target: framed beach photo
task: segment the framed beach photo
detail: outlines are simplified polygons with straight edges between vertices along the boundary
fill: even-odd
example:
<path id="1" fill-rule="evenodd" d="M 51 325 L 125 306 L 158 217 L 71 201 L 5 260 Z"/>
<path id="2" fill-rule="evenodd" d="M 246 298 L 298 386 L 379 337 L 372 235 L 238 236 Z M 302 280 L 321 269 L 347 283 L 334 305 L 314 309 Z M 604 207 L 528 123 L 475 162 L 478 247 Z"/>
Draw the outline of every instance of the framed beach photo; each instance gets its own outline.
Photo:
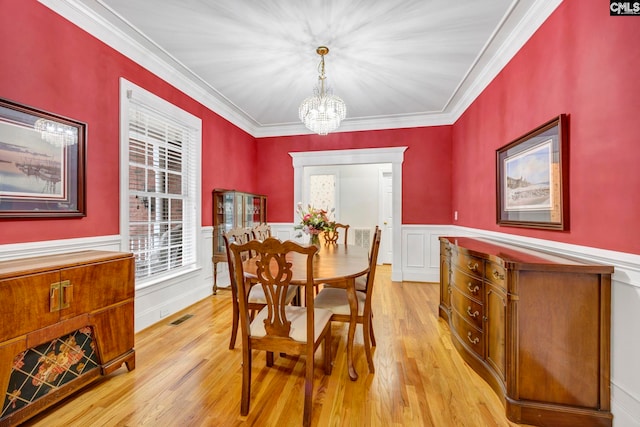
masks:
<path id="1" fill-rule="evenodd" d="M 563 114 L 543 124 L 520 138 L 497 150 L 497 221 L 498 225 L 561 230 L 568 230 L 568 209 L 567 122 L 566 115 Z"/>
<path id="2" fill-rule="evenodd" d="M 86 215 L 85 204 L 85 160 L 86 124 L 0 98 L 0 217 L 80 217 Z"/>

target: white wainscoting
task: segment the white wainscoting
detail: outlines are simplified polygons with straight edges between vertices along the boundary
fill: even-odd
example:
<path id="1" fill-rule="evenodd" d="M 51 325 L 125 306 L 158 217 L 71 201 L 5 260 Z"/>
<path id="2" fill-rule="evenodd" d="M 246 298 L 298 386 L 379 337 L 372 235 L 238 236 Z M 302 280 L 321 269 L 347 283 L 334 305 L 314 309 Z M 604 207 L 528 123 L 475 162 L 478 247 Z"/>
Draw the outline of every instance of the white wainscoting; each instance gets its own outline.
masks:
<path id="1" fill-rule="evenodd" d="M 590 261 L 614 266 L 615 270 L 612 278 L 611 385 L 614 427 L 640 426 L 640 290 L 640 255 L 616 252 L 593 248 L 462 227 L 433 225 L 403 225 L 402 230 L 402 261 L 401 272 L 403 281 L 437 282 L 439 278 L 439 236 L 462 236 L 491 238 L 497 241 L 572 256 Z M 201 228 L 202 246 L 200 253 L 200 267 L 151 286 L 136 290 L 135 307 L 135 330 L 139 331 L 186 307 L 211 295 L 213 280 L 211 257 L 213 227 Z M 120 236 L 108 236 L 2 245 L 0 249 L 0 260 L 28 257 L 92 249 L 120 251 Z M 292 223 L 273 223 L 272 234 L 282 240 L 292 239 L 302 241 L 306 239 L 295 237 L 297 233 Z M 228 281 L 228 274 L 219 277 Z M 224 264 L 220 263 L 220 269 L 224 271 Z"/>
<path id="2" fill-rule="evenodd" d="M 582 259 L 588 261 L 614 266 L 615 270 L 612 276 L 611 311 L 611 404 L 615 427 L 640 427 L 640 255 L 610 251 L 596 248 L 567 244 L 483 230 L 452 226 L 424 226 L 404 225 L 402 231 L 403 264 L 402 268 L 403 280 L 435 282 L 439 281 L 439 235 L 478 237 L 490 238 L 496 241 Z"/>
<path id="3" fill-rule="evenodd" d="M 163 318 L 183 309 L 212 294 L 212 268 L 211 264 L 212 242 L 212 227 L 203 227 L 201 230 L 203 243 L 198 266 L 190 271 L 184 272 L 136 290 L 135 295 L 135 331 L 137 332 L 159 321 Z M 93 237 L 0 245 L 0 261 L 14 259 L 89 250 L 122 251 L 120 235 Z"/>
<path id="4" fill-rule="evenodd" d="M 55 254 L 88 250 L 120 251 L 121 243 L 119 234 L 109 236 L 100 236 L 94 237 L 44 241 L 0 245 L 0 261 L 7 260 L 32 257 Z"/>

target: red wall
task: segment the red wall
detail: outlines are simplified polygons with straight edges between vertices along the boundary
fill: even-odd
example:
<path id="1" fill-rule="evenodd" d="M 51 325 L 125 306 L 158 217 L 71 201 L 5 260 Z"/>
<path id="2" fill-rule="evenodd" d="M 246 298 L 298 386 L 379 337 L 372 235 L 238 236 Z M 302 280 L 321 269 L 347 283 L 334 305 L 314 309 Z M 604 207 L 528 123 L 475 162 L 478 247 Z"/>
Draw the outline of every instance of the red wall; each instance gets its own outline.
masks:
<path id="1" fill-rule="evenodd" d="M 234 187 L 253 192 L 256 179 L 254 168 L 240 168 L 233 165 L 255 162 L 255 139 L 182 93 L 34 0 L 0 0 L 0 85 L 0 97 L 8 99 L 85 122 L 88 126 L 86 182 L 87 186 L 87 216 L 80 219 L 0 219 L 0 244 L 119 234 L 119 80 L 121 76 L 203 119 L 203 173 L 203 225 L 211 225 L 211 190 L 215 187 Z"/>
<path id="2" fill-rule="evenodd" d="M 636 17 L 609 17 L 607 10 L 594 2 L 565 0 L 539 30 L 453 126 L 342 133 L 320 136 L 273 137 L 255 140 L 197 102 L 33 0 L 0 0 L 0 87 L 0 96 L 88 123 L 87 218 L 77 219 L 0 219 L 0 244 L 118 234 L 119 205 L 118 79 L 122 76 L 203 119 L 203 212 L 202 225 L 211 225 L 211 189 L 221 187 L 264 193 L 269 197 L 269 222 L 292 222 L 293 190 L 293 169 L 289 152 L 398 146 L 406 146 L 403 180 L 403 224 L 452 224 L 454 211 L 459 211 L 459 225 L 640 254 L 640 199 L 637 194 L 640 183 L 640 132 L 637 125 L 640 108 L 640 48 L 640 26 Z M 495 222 L 495 150 L 562 112 L 568 114 L 570 137 L 570 231 L 564 232 L 498 227 Z"/>
<path id="3" fill-rule="evenodd" d="M 259 191 L 269 196 L 268 205 L 268 221 L 273 222 L 292 222 L 294 205 L 297 201 L 293 201 L 293 178 L 294 172 L 290 152 L 294 152 L 407 146 L 403 166 L 403 214 L 402 223 L 407 224 L 450 224 L 451 201 L 450 197 L 451 191 L 450 171 L 451 165 L 451 126 L 432 127 L 358 132 L 335 133 L 324 136 L 312 135 L 265 138 L 259 139 L 257 145 L 258 158 L 257 169 L 261 171 L 258 183 Z"/>
<path id="4" fill-rule="evenodd" d="M 640 167 L 640 129 L 638 125 L 640 110 L 640 49 L 637 44 L 640 39 L 640 20 L 635 17 L 610 17 L 607 8 L 597 2 L 565 0 L 521 50 L 467 110 L 453 126 L 453 210 L 459 211 L 459 225 L 632 253 L 640 253 Z M 570 229 L 565 232 L 536 230 L 496 226 L 495 150 L 561 113 L 567 113 L 569 120 L 569 165 Z"/>

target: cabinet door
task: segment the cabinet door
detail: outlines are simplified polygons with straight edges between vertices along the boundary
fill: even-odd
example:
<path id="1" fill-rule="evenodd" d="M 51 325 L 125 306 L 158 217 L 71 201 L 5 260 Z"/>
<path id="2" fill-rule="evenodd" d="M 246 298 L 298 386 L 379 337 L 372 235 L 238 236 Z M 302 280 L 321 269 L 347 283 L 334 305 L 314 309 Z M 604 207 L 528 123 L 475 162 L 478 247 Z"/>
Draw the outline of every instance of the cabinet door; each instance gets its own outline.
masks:
<path id="1" fill-rule="evenodd" d="M 61 283 L 59 271 L 43 273 L 26 275 L 0 281 L 0 293 L 2 300 L 0 307 L 0 343 L 4 341 L 53 324 L 59 321 L 60 313 L 58 309 L 60 287 L 52 285 Z"/>
<path id="2" fill-rule="evenodd" d="M 233 227 L 247 227 L 244 221 L 244 198 L 242 194 L 234 194 L 234 205 L 235 203 L 234 212 Z"/>
<path id="3" fill-rule="evenodd" d="M 60 310 L 61 319 L 67 319 L 83 313 L 89 313 L 102 308 L 110 306 L 134 298 L 133 275 L 133 258 L 125 258 L 80 266 L 61 270 L 62 298 L 63 305 Z"/>
<path id="4" fill-rule="evenodd" d="M 498 288 L 492 285 L 485 283 L 485 321 L 486 355 L 485 359 L 493 368 L 503 381 L 505 381 L 506 361 L 506 313 L 507 303 L 506 294 Z"/>
<path id="5" fill-rule="evenodd" d="M 252 195 L 245 195 L 244 200 L 244 205 L 243 220 L 246 227 L 253 227 L 256 223 L 254 220 L 254 201 L 256 198 Z"/>

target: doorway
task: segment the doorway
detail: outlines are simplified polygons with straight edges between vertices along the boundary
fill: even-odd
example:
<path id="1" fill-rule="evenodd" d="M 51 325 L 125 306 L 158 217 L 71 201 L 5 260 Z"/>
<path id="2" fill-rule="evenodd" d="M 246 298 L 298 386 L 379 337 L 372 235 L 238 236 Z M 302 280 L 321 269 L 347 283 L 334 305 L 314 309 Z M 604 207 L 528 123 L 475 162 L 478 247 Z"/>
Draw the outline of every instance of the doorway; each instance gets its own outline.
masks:
<path id="1" fill-rule="evenodd" d="M 391 239 L 392 265 L 391 280 L 396 281 L 402 281 L 402 257 L 401 232 L 402 204 L 402 165 L 404 158 L 404 153 L 407 147 L 391 147 L 387 148 L 356 149 L 352 150 L 336 150 L 305 152 L 289 152 L 293 160 L 294 172 L 294 199 L 291 204 L 295 215 L 296 203 L 303 200 L 304 166 L 320 166 L 379 163 L 391 163 L 391 184 L 392 188 L 391 195 Z"/>

